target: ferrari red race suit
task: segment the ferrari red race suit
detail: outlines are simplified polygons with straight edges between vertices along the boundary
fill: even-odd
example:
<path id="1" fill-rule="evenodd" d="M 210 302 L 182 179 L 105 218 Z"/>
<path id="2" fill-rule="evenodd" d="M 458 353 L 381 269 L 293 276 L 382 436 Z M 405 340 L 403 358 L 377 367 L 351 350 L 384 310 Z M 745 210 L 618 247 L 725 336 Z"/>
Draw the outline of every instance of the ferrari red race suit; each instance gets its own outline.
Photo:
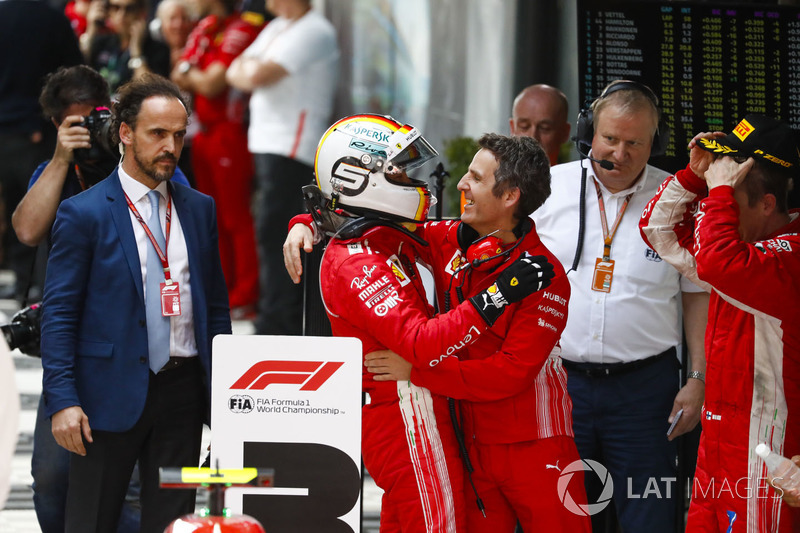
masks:
<path id="1" fill-rule="evenodd" d="M 412 371 L 412 382 L 461 401 L 463 429 L 475 471 L 473 477 L 478 495 L 485 504 L 486 518 L 473 503 L 466 505 L 468 532 L 513 531 L 516 520 L 520 521 L 524 531 L 590 531 L 591 524 L 584 510 L 586 501 L 582 469 L 576 469 L 569 484 L 558 485 L 562 470 L 580 459 L 573 438 L 571 414 L 572 405 L 566 388 L 566 374 L 561 365 L 559 339 L 566 322 L 570 287 L 562 266 L 541 242 L 532 223 L 530 230 L 499 267 L 484 269 L 465 268 L 465 250 L 458 242 L 459 221 L 427 222 L 417 233 L 429 243 L 422 258 L 431 265 L 441 307 L 447 300 L 455 305 L 489 287 L 500 272 L 524 253 L 545 256 L 555 267 L 556 276 L 548 287 L 507 308 L 491 329 L 471 343 L 460 342 L 449 349 L 442 358 L 427 367 L 416 365 Z M 467 486 L 464 493 L 468 500 L 473 488 Z"/>
<path id="2" fill-rule="evenodd" d="M 247 148 L 247 135 L 244 119 L 247 103 L 246 96 L 226 87 L 220 94 L 210 98 L 199 93 L 194 95 L 194 107 L 201 129 L 192 140 L 192 165 L 198 190 L 213 197 L 217 204 L 220 252 L 227 284 L 231 308 L 254 305 L 258 294 L 258 268 L 253 221 L 250 210 L 253 170 L 252 157 Z M 242 14 L 235 12 L 224 19 L 212 14 L 202 19 L 190 35 L 181 60 L 203 70 L 215 63 L 221 63 L 227 68 L 232 62 L 257 36 L 264 20 L 253 13 Z"/>
<path id="3" fill-rule="evenodd" d="M 687 531 L 784 532 L 800 530 L 800 510 L 782 503 L 779 492 L 768 486 L 765 464 L 753 451 L 763 441 L 777 452 L 790 457 L 800 453 L 800 305 L 800 211 L 790 212 L 791 222 L 758 242 L 743 242 L 739 234 L 739 209 L 730 186 L 718 186 L 708 192 L 706 184 L 688 168 L 665 180 L 645 210 L 639 223 L 644 237 L 658 254 L 689 278 L 711 291 L 705 346 L 707 365 L 703 428 L 689 514 Z"/>
<path id="4" fill-rule="evenodd" d="M 334 335 L 355 337 L 361 340 L 364 353 L 384 349 L 393 350 L 422 365 L 438 360 L 449 348 L 486 332 L 488 325 L 469 301 L 459 305 L 451 313 L 435 316 L 432 308 L 427 302 L 416 264 L 420 246 L 407 234 L 393 227 L 380 225 L 366 230 L 360 237 L 347 240 L 332 239 L 325 250 L 320 269 L 321 291 Z M 370 401 L 362 410 L 362 452 L 365 465 L 378 486 L 384 490 L 381 513 L 381 532 L 463 532 L 462 468 L 454 435 L 450 425 L 446 399 L 410 382 L 376 382 L 365 369 L 362 388 L 369 394 Z"/>

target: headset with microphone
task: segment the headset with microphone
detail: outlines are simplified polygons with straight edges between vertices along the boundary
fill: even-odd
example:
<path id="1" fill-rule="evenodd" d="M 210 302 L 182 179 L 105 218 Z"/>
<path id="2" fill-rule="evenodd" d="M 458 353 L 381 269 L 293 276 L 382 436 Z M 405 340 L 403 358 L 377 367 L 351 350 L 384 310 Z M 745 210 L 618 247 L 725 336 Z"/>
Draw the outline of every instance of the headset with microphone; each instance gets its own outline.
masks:
<path id="1" fill-rule="evenodd" d="M 606 170 L 613 170 L 615 166 L 613 162 L 603 159 L 598 160 L 590 156 L 588 152 L 584 154 L 578 147 L 578 152 L 581 157 L 589 160 L 598 164 L 602 168 Z"/>
<path id="2" fill-rule="evenodd" d="M 483 237 L 479 236 L 476 230 L 464 223 L 460 224 L 457 230 L 457 241 L 466 259 L 465 266 L 469 265 L 473 270 L 491 270 L 503 262 L 520 244 L 524 238 L 532 229 L 532 220 L 526 217 L 513 230 L 514 234 L 517 239 L 515 243 L 507 249 L 503 249 L 503 240 L 496 235 L 502 230 L 497 230 Z"/>
<path id="3" fill-rule="evenodd" d="M 658 112 L 658 125 L 652 141 L 650 157 L 665 155 L 670 136 L 670 128 L 661 115 L 658 98 L 648 86 L 638 82 L 629 80 L 618 80 L 608 85 L 596 100 L 590 103 L 587 101 L 579 112 L 576 125 L 576 135 L 571 138 L 575 143 L 577 151 L 582 159 L 587 159 L 597 164 L 602 168 L 609 171 L 614 169 L 614 163 L 604 159 L 596 159 L 590 156 L 590 151 L 594 136 L 594 112 L 601 101 L 617 91 L 626 90 L 636 91 L 646 96 Z M 587 177 L 587 167 L 582 165 L 582 173 L 580 193 L 579 227 L 577 244 L 572 266 L 570 271 L 577 270 L 582 251 L 585 228 L 585 200 Z"/>
<path id="4" fill-rule="evenodd" d="M 593 122 L 594 112 L 600 102 L 615 92 L 623 90 L 633 90 L 645 95 L 659 113 L 659 117 L 657 129 L 653 138 L 650 157 L 665 155 L 670 136 L 670 128 L 662 116 L 659 107 L 659 99 L 649 87 L 639 82 L 628 80 L 619 80 L 608 85 L 597 99 L 591 102 L 586 102 L 584 106 L 579 112 L 576 124 L 576 134 L 572 138 L 576 145 L 576 149 L 581 156 L 599 164 L 603 168 L 610 171 L 613 167 L 613 163 L 606 160 L 599 160 L 589 157 L 594 134 L 594 126 Z M 606 165 L 612 165 L 611 169 Z"/>
<path id="5" fill-rule="evenodd" d="M 507 257 L 521 244 L 525 237 L 533 228 L 533 221 L 526 216 L 512 231 L 517 239 L 508 249 L 503 249 L 503 241 L 497 236 L 498 230 L 485 236 L 480 236 L 475 229 L 464 223 L 458 224 L 456 236 L 457 243 L 465 259 L 455 270 L 454 276 L 450 278 L 450 284 L 444 294 L 444 302 L 445 312 L 450 309 L 450 293 L 454 279 L 463 271 L 470 269 L 480 271 L 492 270 L 504 262 Z M 463 276 L 459 285 L 455 287 L 459 302 L 463 301 L 462 287 L 466 280 L 467 276 Z"/>

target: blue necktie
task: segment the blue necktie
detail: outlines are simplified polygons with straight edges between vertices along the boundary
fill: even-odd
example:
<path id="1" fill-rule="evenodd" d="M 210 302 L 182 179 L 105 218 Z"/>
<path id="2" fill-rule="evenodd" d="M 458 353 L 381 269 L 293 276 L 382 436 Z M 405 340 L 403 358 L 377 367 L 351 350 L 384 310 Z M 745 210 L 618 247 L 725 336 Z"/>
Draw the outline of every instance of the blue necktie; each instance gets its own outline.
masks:
<path id="1" fill-rule="evenodd" d="M 145 297 L 149 361 L 151 370 L 156 374 L 168 362 L 170 351 L 170 319 L 162 315 L 161 306 L 160 285 L 165 279 L 162 264 L 155 249 L 148 239 L 146 271 L 146 284 Z M 151 214 L 148 225 L 155 239 L 162 251 L 166 252 L 164 236 L 161 227 L 159 213 L 159 203 L 160 193 L 152 189 L 148 194 L 151 205 Z"/>

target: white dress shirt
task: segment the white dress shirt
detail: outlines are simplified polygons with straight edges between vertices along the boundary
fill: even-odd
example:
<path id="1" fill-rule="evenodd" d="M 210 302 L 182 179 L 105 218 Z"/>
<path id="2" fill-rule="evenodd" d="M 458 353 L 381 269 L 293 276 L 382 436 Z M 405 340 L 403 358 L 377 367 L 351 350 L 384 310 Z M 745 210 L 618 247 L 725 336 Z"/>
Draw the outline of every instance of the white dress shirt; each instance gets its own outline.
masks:
<path id="1" fill-rule="evenodd" d="M 681 343 L 680 312 L 680 293 L 701 291 L 658 256 L 641 238 L 638 223 L 644 208 L 668 173 L 648 165 L 642 177 L 630 188 L 613 194 L 600 184 L 610 231 L 626 197 L 633 193 L 612 243 L 611 258 L 615 262 L 610 293 L 600 292 L 591 289 L 596 259 L 603 256 L 604 240 L 593 170 L 588 159 L 582 163 L 587 166 L 586 205 L 586 223 L 582 254 L 577 270 L 569 273 L 571 292 L 568 321 L 561 338 L 562 358 L 570 361 L 592 363 L 614 363 L 634 361 L 656 355 Z M 532 216 L 541 239 L 568 271 L 572 265 L 578 237 L 581 170 L 581 160 L 551 167 L 551 196 Z"/>
<path id="2" fill-rule="evenodd" d="M 258 58 L 262 62 L 273 61 L 285 69 L 289 74 L 273 84 L 254 88 L 250 99 L 250 123 L 248 133 L 248 148 L 251 153 L 280 155 L 295 159 L 307 165 L 313 165 L 319 140 L 330 124 L 338 76 L 339 52 L 334 26 L 320 13 L 312 8 L 298 20 L 291 20 L 281 17 L 274 18 L 243 53 L 242 57 Z"/>
<path id="3" fill-rule="evenodd" d="M 179 283 L 181 306 L 181 315 L 170 317 L 170 357 L 188 357 L 198 355 L 194 331 L 188 254 L 180 220 L 173 200 L 171 218 L 171 232 L 167 248 L 167 256 L 172 280 Z M 147 194 L 151 188 L 129 176 L 120 165 L 118 171 L 123 190 L 139 212 L 145 222 L 151 217 L 151 205 Z M 143 287 L 146 291 L 146 274 L 147 250 L 152 244 L 143 228 L 130 209 L 128 209 L 137 245 L 141 269 Z M 159 215 L 162 233 L 166 236 L 167 182 L 161 182 L 155 189 L 161 196 L 159 203 Z"/>

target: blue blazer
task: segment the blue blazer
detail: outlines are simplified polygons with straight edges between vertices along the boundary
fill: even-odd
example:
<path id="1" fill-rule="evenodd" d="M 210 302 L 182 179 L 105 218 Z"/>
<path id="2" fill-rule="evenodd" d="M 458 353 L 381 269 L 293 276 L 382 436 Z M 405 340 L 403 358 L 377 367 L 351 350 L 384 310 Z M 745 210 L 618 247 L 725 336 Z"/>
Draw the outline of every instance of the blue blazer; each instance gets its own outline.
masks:
<path id="1" fill-rule="evenodd" d="M 129 211 L 116 169 L 111 176 L 84 192 L 62 202 L 58 210 L 52 233 L 53 243 L 48 262 L 43 303 L 42 333 L 43 393 L 48 417 L 69 406 L 82 406 L 93 429 L 119 432 L 131 429 L 142 413 L 148 389 L 149 371 L 146 319 L 140 262 Z M 170 183 L 173 204 L 181 221 L 188 253 L 194 325 L 198 354 L 205 372 L 207 396 L 210 400 L 211 342 L 215 335 L 231 332 L 228 298 L 219 255 L 215 205 L 211 198 L 182 185 Z"/>

